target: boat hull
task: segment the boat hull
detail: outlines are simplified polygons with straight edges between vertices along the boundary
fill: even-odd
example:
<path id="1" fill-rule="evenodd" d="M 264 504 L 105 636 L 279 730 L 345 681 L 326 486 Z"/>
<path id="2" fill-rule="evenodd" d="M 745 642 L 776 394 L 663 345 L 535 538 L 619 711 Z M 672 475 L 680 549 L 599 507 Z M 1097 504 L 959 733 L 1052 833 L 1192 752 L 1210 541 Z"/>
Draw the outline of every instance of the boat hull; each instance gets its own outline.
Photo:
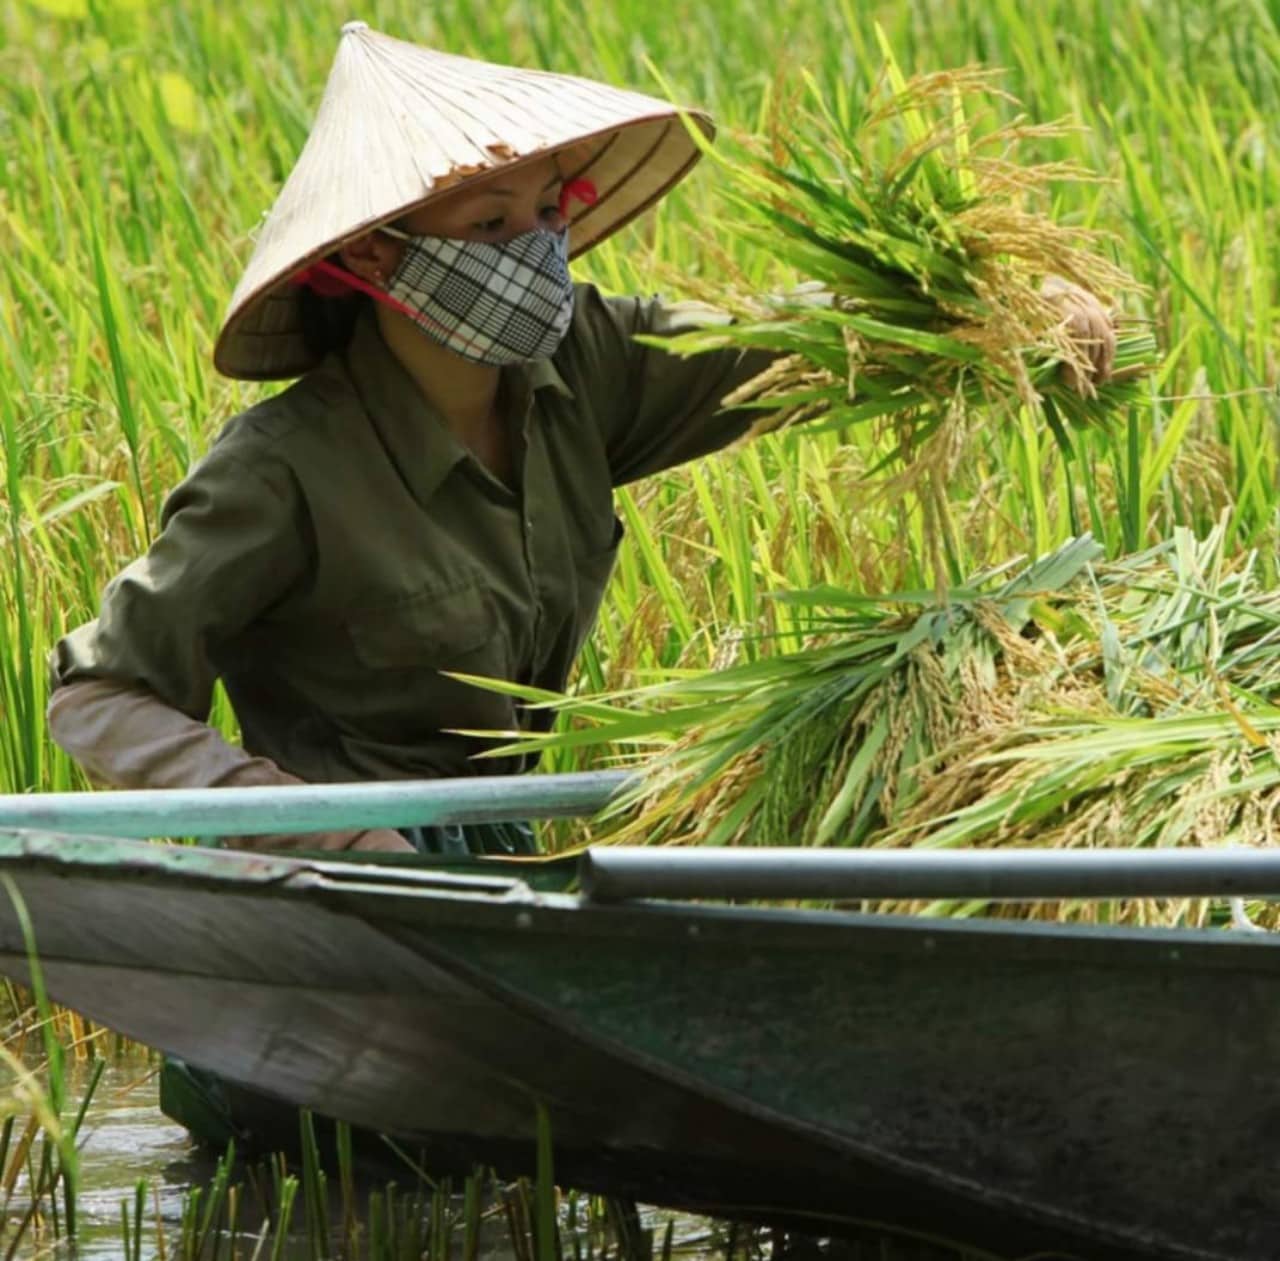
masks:
<path id="1" fill-rule="evenodd" d="M 711 1211 L 832 1225 L 872 1221 L 1009 1255 L 1052 1247 L 1090 1257 L 1270 1258 L 1280 1218 L 1273 1139 L 1280 1094 L 1270 1071 L 1280 1034 L 1280 956 L 1270 940 L 1195 933 L 1137 933 L 1001 923 L 936 923 L 852 915 L 659 904 L 602 908 L 498 879 L 470 886 L 373 868 L 213 854 L 175 860 L 160 849 L 126 843 L 82 859 L 74 842 L 0 840 L 0 870 L 12 875 L 30 914 L 50 994 L 97 1019 L 252 1090 L 431 1147 L 447 1158 L 532 1170 L 536 1099 L 548 1107 L 563 1181 Z M 0 894 L 0 970 L 22 978 L 26 964 L 18 921 Z"/>

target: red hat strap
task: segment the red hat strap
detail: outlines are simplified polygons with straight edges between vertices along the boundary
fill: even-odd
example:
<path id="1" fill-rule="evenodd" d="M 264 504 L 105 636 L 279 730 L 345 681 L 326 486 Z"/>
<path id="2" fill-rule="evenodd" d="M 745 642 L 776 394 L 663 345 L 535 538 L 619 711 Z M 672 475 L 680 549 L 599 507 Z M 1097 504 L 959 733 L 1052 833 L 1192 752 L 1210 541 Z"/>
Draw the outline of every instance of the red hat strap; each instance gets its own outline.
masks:
<path id="1" fill-rule="evenodd" d="M 322 297 L 349 297 L 353 290 L 362 292 L 401 313 L 413 318 L 415 313 L 384 290 L 370 283 L 353 273 L 324 259 L 319 259 L 307 268 L 291 276 L 289 283 L 298 286 L 305 286 Z"/>

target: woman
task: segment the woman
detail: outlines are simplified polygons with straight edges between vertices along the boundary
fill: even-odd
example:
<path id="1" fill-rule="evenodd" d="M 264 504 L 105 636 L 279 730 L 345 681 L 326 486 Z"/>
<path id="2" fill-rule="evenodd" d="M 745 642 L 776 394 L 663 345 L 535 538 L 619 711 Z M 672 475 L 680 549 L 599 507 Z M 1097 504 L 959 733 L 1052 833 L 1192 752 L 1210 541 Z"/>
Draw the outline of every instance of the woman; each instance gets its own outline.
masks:
<path id="1" fill-rule="evenodd" d="M 55 649 L 51 734 L 96 779 L 120 786 L 188 787 L 448 776 L 521 769 L 513 763 L 470 761 L 481 744 L 450 729 L 509 729 L 530 721 L 505 698 L 445 676 L 448 670 L 561 689 L 595 617 L 620 539 L 611 488 L 723 446 L 745 431 L 751 416 L 719 409 L 720 399 L 767 364 L 767 355 L 726 352 L 684 360 L 632 340 L 716 318 L 704 308 L 605 297 L 569 282 L 567 261 L 641 212 L 683 176 L 698 156 L 684 122 L 668 104 L 578 79 L 487 65 L 408 45 L 348 23 L 312 135 L 263 228 L 214 350 L 220 371 L 249 379 L 301 376 L 292 387 L 234 418 L 166 504 L 154 547 L 107 586 L 99 619 L 67 635 Z M 401 833 L 385 830 L 242 839 L 244 844 L 385 850 L 460 848 L 519 851 L 533 847 L 525 828 Z M 1097 302 L 1075 289 L 1067 298 L 1077 335 L 1095 343 L 1097 371 L 1108 371 L 1110 326 Z M 243 748 L 232 746 L 206 724 L 215 679 L 222 679 L 242 725 Z M 710 135 L 710 120 L 696 112 L 684 117 Z"/>

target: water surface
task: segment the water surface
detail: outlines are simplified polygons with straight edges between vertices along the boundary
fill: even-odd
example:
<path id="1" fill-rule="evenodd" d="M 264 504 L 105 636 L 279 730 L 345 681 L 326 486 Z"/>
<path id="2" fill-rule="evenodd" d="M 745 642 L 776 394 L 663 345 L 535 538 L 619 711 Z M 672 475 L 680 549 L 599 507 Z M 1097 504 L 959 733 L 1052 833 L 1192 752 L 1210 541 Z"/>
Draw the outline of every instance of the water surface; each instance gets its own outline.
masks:
<path id="1" fill-rule="evenodd" d="M 157 1222 L 166 1236 L 166 1252 L 171 1258 L 179 1235 L 185 1196 L 194 1188 L 208 1186 L 216 1169 L 216 1157 L 191 1141 L 187 1131 L 164 1116 L 158 1104 L 158 1067 L 141 1054 L 107 1062 L 81 1130 L 78 1211 L 78 1245 L 68 1261 L 126 1261 L 121 1225 L 122 1204 L 128 1203 L 131 1219 L 139 1180 L 147 1182 L 142 1256 L 149 1260 L 157 1254 Z M 660 1210 L 642 1209 L 642 1224 L 655 1231 L 659 1249 L 668 1218 L 675 1221 L 675 1241 L 683 1258 L 723 1254 L 722 1230 L 704 1219 Z M 504 1219 L 487 1220 L 481 1232 L 483 1261 L 515 1261 L 519 1253 L 510 1244 Z M 69 1072 L 68 1096 L 74 1108 L 88 1086 L 88 1070 L 77 1064 Z M 261 1216 L 255 1197 L 249 1193 L 241 1212 L 241 1229 L 256 1228 Z M 312 1256 L 307 1242 L 300 1233 L 290 1254 L 297 1261 Z M 374 1183 L 359 1188 L 361 1213 Z M 246 1260 L 254 1251 L 243 1234 L 240 1251 Z M 302 1219 L 300 1200 L 295 1205 L 293 1221 Z M 411 1185 L 415 1178 L 407 1171 L 401 1185 Z M 244 1171 L 239 1170 L 232 1181 L 245 1182 Z M 455 1249 L 460 1250 L 461 1227 L 455 1235 Z M 19 1254 L 32 1255 L 34 1247 Z"/>

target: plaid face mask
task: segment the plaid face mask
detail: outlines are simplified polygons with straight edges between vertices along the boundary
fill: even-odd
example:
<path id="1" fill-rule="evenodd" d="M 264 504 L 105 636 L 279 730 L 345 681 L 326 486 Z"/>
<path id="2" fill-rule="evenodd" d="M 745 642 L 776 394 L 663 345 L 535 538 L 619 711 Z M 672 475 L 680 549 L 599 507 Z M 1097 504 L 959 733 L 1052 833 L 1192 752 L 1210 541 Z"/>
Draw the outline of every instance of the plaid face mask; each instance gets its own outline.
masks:
<path id="1" fill-rule="evenodd" d="M 501 244 L 425 236 L 411 236 L 385 226 L 380 230 L 408 242 L 403 258 L 388 282 L 388 295 L 404 306 L 429 338 L 466 358 L 494 366 L 550 358 L 568 330 L 574 308 L 574 293 L 568 270 L 568 232 L 529 231 Z"/>

